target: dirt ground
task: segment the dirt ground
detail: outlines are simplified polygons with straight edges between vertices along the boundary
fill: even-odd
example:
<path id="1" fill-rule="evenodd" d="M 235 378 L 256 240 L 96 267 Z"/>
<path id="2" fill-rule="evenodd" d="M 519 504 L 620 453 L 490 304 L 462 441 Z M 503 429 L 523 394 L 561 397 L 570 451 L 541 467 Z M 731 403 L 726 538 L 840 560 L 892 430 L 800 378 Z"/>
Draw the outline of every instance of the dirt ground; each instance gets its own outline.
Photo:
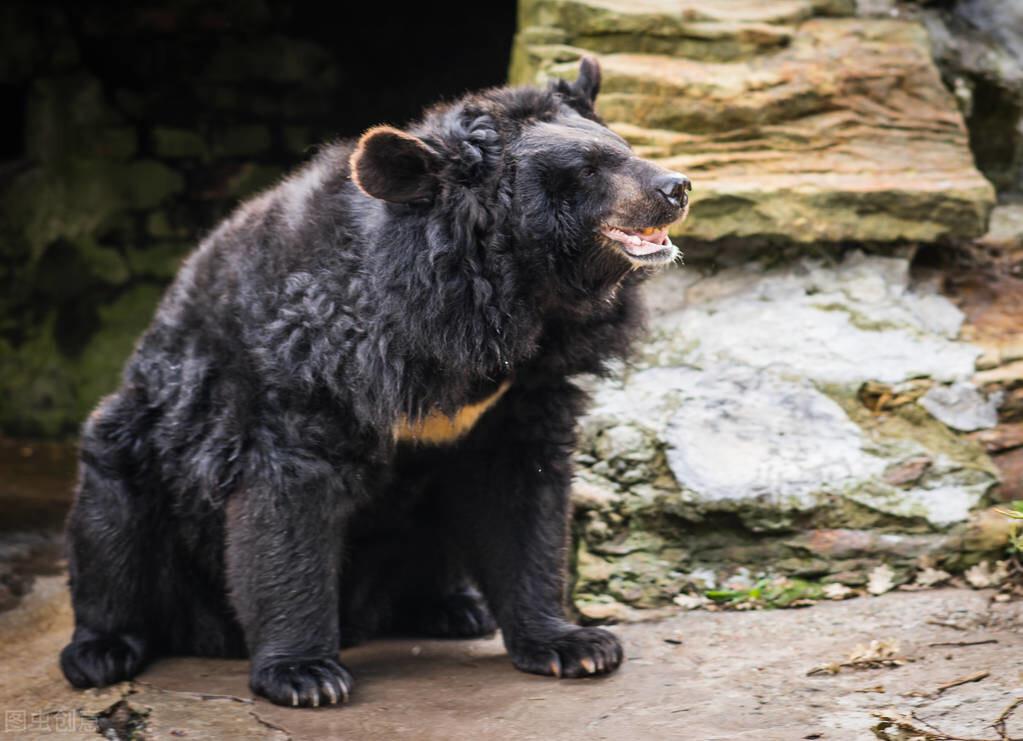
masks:
<path id="1" fill-rule="evenodd" d="M 1023 698 L 1023 603 L 991 604 L 989 592 L 950 589 L 895 593 L 795 610 L 727 613 L 689 612 L 657 622 L 614 627 L 625 643 L 628 661 L 618 673 L 608 678 L 560 681 L 516 672 L 508 661 L 498 639 L 465 642 L 383 641 L 345 652 L 344 657 L 358 683 L 351 705 L 310 710 L 285 709 L 252 698 L 246 684 L 246 661 L 174 659 L 157 662 L 135 682 L 102 691 L 76 692 L 64 684 L 55 659 L 70 633 L 71 617 L 63 576 L 42 576 L 17 608 L 0 614 L 0 695 L 4 735 L 19 738 L 96 738 L 97 725 L 86 716 L 111 715 L 100 723 L 122 734 L 133 728 L 148 738 L 317 739 L 442 739 L 449 741 L 491 739 L 781 739 L 1023 739 L 1023 706 L 1010 718 L 1004 736 L 991 726 L 1016 698 Z M 857 646 L 874 640 L 895 641 L 901 666 L 840 669 L 837 674 L 807 675 L 814 667 L 846 660 Z M 899 717 L 932 735 L 880 730 L 886 724 L 877 714 Z"/>

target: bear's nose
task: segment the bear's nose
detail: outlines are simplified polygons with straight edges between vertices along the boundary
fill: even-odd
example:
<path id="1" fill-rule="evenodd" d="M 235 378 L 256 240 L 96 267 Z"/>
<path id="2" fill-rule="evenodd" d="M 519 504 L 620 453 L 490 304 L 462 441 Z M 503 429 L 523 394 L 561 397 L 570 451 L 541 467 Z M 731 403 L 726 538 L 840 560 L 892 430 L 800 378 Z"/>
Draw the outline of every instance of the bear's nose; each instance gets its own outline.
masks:
<path id="1" fill-rule="evenodd" d="M 686 192 L 691 191 L 692 187 L 690 179 L 684 175 L 677 173 L 666 173 L 658 178 L 655 184 L 656 189 L 675 207 L 681 207 L 686 197 Z"/>

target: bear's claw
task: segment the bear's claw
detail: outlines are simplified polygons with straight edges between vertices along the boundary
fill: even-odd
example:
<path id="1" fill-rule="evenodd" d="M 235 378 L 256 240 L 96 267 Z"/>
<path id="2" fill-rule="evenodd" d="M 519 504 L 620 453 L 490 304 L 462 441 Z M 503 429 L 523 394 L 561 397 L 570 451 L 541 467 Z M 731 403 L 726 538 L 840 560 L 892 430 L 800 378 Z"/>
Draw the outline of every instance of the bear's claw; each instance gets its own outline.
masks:
<path id="1" fill-rule="evenodd" d="M 527 672 L 558 677 L 572 678 L 610 673 L 617 669 L 624 657 L 624 652 L 617 638 L 608 631 L 597 628 L 575 628 L 555 638 L 545 641 L 525 642 L 511 652 L 515 667 Z"/>
<path id="2" fill-rule="evenodd" d="M 115 634 L 73 641 L 64 648 L 60 656 L 60 665 L 65 676 L 72 685 L 77 688 L 101 687 L 132 678 L 140 671 L 145 661 L 145 644 L 142 640 L 129 636 Z"/>
<path id="3" fill-rule="evenodd" d="M 349 671 L 338 661 L 332 658 L 312 659 L 279 659 L 272 662 L 265 662 L 253 668 L 250 685 L 254 693 L 265 697 L 276 704 L 297 707 L 317 707 L 321 705 L 347 703 L 354 681 Z"/>

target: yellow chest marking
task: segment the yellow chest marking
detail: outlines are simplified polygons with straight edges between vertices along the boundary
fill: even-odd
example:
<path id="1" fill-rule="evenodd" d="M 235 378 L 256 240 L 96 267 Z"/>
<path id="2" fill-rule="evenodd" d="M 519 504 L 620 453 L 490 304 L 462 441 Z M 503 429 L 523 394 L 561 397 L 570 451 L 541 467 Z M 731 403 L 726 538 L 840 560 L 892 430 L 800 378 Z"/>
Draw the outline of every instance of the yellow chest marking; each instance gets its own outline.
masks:
<path id="1" fill-rule="evenodd" d="M 393 433 L 396 440 L 416 443 L 439 444 L 454 442 L 472 429 L 482 415 L 500 399 L 510 386 L 511 380 L 505 380 L 492 394 L 476 402 L 460 407 L 452 417 L 437 411 L 430 412 L 425 417 L 411 421 L 403 416 L 394 426 Z"/>

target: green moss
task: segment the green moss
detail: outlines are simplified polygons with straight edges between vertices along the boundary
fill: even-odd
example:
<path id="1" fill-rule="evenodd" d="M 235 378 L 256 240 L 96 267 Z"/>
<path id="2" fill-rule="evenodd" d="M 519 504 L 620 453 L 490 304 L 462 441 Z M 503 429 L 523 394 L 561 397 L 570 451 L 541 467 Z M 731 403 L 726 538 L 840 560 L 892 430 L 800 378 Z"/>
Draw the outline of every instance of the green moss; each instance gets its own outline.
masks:
<path id="1" fill-rule="evenodd" d="M 274 184 L 282 175 L 281 167 L 258 165 L 252 163 L 244 163 L 226 185 L 226 191 L 235 198 L 240 199 L 250 196 Z"/>
<path id="2" fill-rule="evenodd" d="M 85 237 L 74 242 L 75 259 L 68 261 L 70 263 L 63 266 L 65 270 L 73 270 L 72 280 L 87 284 L 92 282 L 110 286 L 118 286 L 124 284 L 129 278 L 128 268 L 123 257 L 113 248 L 101 245 L 92 239 Z M 62 295 L 68 295 L 72 291 L 63 291 Z M 44 279 L 48 279 L 48 275 L 43 275 Z"/>
<path id="3" fill-rule="evenodd" d="M 43 322 L 32 327 L 30 337 L 16 347 L 0 339 L 0 427 L 13 434 L 53 436 L 73 431 L 101 397 L 116 387 L 121 370 L 139 335 L 148 325 L 163 288 L 149 284 L 138 284 L 126 290 L 111 302 L 98 308 L 99 327 L 91 336 L 80 353 L 71 358 L 62 351 L 55 339 L 56 311 L 50 313 Z"/>
<path id="4" fill-rule="evenodd" d="M 138 136 L 136 131 L 132 126 L 112 126 L 98 129 L 91 135 L 87 152 L 101 158 L 127 159 L 136 154 L 138 147 Z"/>
<path id="5" fill-rule="evenodd" d="M 52 437 L 72 430 L 75 422 L 70 411 L 75 406 L 75 395 L 72 378 L 57 348 L 53 333 L 56 316 L 54 311 L 40 323 L 30 328 L 31 336 L 16 348 L 0 338 L 0 427 L 10 434 Z"/>
<path id="6" fill-rule="evenodd" d="M 184 190 L 184 179 L 178 172 L 155 160 L 139 160 L 113 171 L 112 175 L 118 192 L 126 206 L 137 209 L 148 209 L 157 206 L 169 197 Z"/>
<path id="7" fill-rule="evenodd" d="M 161 287 L 148 284 L 137 284 L 128 289 L 112 302 L 99 308 L 100 328 L 91 338 L 80 355 L 68 361 L 75 392 L 75 403 L 69 411 L 73 419 L 84 419 L 99 399 L 116 387 L 123 365 L 130 354 L 138 337 L 148 325 L 163 291 Z"/>
<path id="8" fill-rule="evenodd" d="M 143 249 L 132 249 L 127 252 L 128 267 L 133 275 L 146 278 L 153 278 L 166 281 L 172 279 L 176 274 L 184 258 L 194 246 L 191 242 L 166 241 L 152 244 L 147 246 Z"/>
<path id="9" fill-rule="evenodd" d="M 149 235 L 157 239 L 180 238 L 189 236 L 190 230 L 186 227 L 179 224 L 176 221 L 167 210 L 158 210 L 149 212 L 146 218 L 146 230 Z"/>
<path id="10" fill-rule="evenodd" d="M 824 599 L 823 584 L 794 578 L 781 577 L 761 579 L 747 589 L 727 589 L 709 590 L 704 593 L 706 597 L 726 606 L 736 607 L 744 604 L 772 608 L 785 608 L 803 600 L 815 601 Z"/>
<path id="11" fill-rule="evenodd" d="M 157 155 L 174 158 L 189 158 L 193 157 L 200 158 L 206 156 L 207 152 L 206 142 L 200 134 L 192 130 L 164 127 L 156 127 L 152 133 L 152 137 L 154 150 Z"/>
<path id="12" fill-rule="evenodd" d="M 212 154 L 217 157 L 227 157 L 250 156 L 264 152 L 270 148 L 271 140 L 270 133 L 267 127 L 258 125 L 244 125 L 226 128 L 215 132 L 211 148 Z"/>
<path id="13" fill-rule="evenodd" d="M 170 196 L 183 190 L 185 181 L 180 174 L 155 161 L 147 160 L 124 163 L 102 160 L 73 158 L 47 167 L 30 170 L 17 177 L 0 200 L 0 219 L 4 230 L 14 234 L 27 246 L 30 262 L 40 257 L 45 247 L 58 239 L 77 240 L 90 238 L 112 221 L 114 215 L 126 208 L 145 209 L 154 207 Z"/>
<path id="14" fill-rule="evenodd" d="M 250 39 L 225 42 L 207 68 L 205 77 L 216 82 L 241 82 L 249 80 L 298 84 L 307 84 L 315 87 L 331 83 L 335 78 L 332 58 L 328 51 L 315 44 L 302 40 L 279 36 L 274 36 L 255 41 Z"/>
<path id="15" fill-rule="evenodd" d="M 119 122 L 117 115 L 106 105 L 99 80 L 83 73 L 36 79 L 30 92 L 26 114 L 26 150 L 31 158 L 40 162 L 56 162 L 82 153 L 83 146 L 96 127 Z"/>
<path id="16" fill-rule="evenodd" d="M 846 314 L 851 324 L 858 329 L 869 332 L 877 332 L 904 329 L 904 325 L 901 325 L 894 321 L 873 320 L 856 311 L 849 304 L 837 303 L 828 303 L 826 304 L 815 304 L 814 308 L 821 311 L 837 312 Z"/>

